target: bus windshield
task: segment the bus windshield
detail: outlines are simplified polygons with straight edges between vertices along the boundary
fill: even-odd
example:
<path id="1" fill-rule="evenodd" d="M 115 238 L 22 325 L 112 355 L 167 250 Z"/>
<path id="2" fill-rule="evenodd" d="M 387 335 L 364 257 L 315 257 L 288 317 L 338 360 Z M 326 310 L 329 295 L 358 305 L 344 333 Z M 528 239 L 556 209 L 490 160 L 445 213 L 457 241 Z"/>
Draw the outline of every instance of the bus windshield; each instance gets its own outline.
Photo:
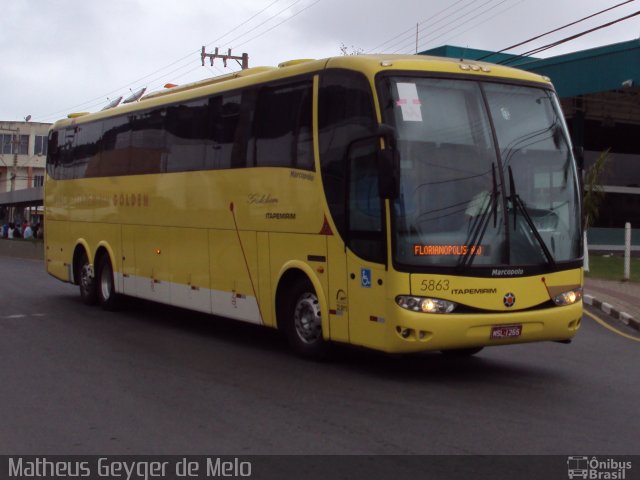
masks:
<path id="1" fill-rule="evenodd" d="M 395 76 L 387 79 L 382 96 L 388 98 L 384 121 L 396 127 L 400 162 L 400 194 L 393 204 L 393 252 L 396 263 L 410 267 L 543 266 L 555 267 L 558 263 L 577 259 L 581 256 L 580 211 L 577 176 L 565 125 L 556 96 L 552 91 L 541 87 L 451 79 Z"/>

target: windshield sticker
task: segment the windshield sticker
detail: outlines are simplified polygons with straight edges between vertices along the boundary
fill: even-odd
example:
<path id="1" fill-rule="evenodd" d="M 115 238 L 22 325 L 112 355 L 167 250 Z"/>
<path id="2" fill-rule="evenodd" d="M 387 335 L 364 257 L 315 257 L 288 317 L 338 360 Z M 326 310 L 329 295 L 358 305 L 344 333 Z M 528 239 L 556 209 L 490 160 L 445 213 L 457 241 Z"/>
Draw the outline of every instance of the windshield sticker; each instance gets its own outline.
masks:
<path id="1" fill-rule="evenodd" d="M 421 102 L 418 96 L 416 83 L 397 83 L 398 98 L 396 105 L 401 107 L 402 117 L 404 121 L 422 122 L 423 120 L 421 110 Z"/>
<path id="2" fill-rule="evenodd" d="M 489 255 L 488 246 L 484 245 L 469 246 L 467 245 L 426 245 L 414 244 L 413 249 L 414 256 L 461 256 L 469 254 L 479 256 Z"/>

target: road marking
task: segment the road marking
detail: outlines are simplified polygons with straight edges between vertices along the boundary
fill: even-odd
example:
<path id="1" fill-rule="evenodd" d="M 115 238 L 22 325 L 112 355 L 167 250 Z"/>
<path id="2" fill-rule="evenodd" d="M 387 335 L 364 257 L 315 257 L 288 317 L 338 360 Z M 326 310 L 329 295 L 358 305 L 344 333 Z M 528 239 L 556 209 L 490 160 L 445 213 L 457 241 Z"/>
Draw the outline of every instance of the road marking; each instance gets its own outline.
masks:
<path id="1" fill-rule="evenodd" d="M 597 316 L 591 313 L 586 310 L 583 310 L 584 315 L 585 314 L 601 325 L 613 332 L 625 338 L 638 342 L 640 342 L 640 338 L 635 337 L 619 330 L 613 327 Z"/>

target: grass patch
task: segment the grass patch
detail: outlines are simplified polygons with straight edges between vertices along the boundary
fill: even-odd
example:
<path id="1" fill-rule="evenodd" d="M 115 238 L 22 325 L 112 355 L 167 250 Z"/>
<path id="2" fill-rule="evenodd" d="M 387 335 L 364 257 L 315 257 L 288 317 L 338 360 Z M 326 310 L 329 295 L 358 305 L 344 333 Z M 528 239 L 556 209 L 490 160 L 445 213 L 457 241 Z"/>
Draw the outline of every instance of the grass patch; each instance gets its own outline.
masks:
<path id="1" fill-rule="evenodd" d="M 589 278 L 596 278 L 619 281 L 623 279 L 624 273 L 624 257 L 621 255 L 601 255 L 589 254 L 589 261 L 590 271 L 584 274 Z M 631 260 L 630 277 L 630 281 L 635 282 L 640 282 L 640 258 L 632 257 Z"/>

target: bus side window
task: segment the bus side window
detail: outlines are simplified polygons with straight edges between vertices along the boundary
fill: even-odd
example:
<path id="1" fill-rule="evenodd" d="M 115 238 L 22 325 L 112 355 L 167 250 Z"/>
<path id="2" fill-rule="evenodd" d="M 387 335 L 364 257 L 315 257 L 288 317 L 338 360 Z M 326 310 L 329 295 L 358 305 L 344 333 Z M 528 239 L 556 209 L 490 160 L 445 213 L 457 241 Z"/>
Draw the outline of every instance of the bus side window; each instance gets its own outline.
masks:
<path id="1" fill-rule="evenodd" d="M 348 246 L 352 251 L 365 260 L 381 263 L 385 261 L 384 237 L 382 217 L 382 210 L 383 201 L 378 194 L 378 171 L 376 157 L 378 145 L 376 139 L 370 139 L 354 143 L 350 147 L 348 160 L 349 164 L 348 221 L 349 225 L 348 240 Z"/>
<path id="2" fill-rule="evenodd" d="M 61 131 L 58 139 L 60 164 L 61 170 L 61 178 L 66 179 L 73 179 L 73 159 L 76 130 L 74 126 L 70 126 Z"/>
<path id="3" fill-rule="evenodd" d="M 313 169 L 313 156 L 311 138 L 311 100 L 312 82 L 308 80 L 291 84 L 279 85 L 268 85 L 261 88 L 258 93 L 249 150 L 251 159 L 251 151 L 255 152 L 254 164 L 258 166 L 295 167 L 307 169 Z"/>
<path id="4" fill-rule="evenodd" d="M 97 176 L 100 160 L 100 153 L 99 149 L 102 133 L 103 122 L 99 121 L 85 124 L 81 124 L 76 127 L 75 143 L 73 157 L 73 173 L 71 178 L 80 178 Z"/>
<path id="5" fill-rule="evenodd" d="M 204 169 L 205 147 L 205 140 L 208 124 L 208 108 L 206 100 L 197 100 L 186 103 L 169 106 L 167 110 L 166 126 L 167 134 L 167 148 L 168 152 L 166 168 L 166 172 L 196 171 Z"/>
<path id="6" fill-rule="evenodd" d="M 163 106 L 153 110 L 137 113 L 131 120 L 129 124 L 130 142 L 130 159 L 129 174 L 141 174 L 160 173 L 163 169 L 163 164 L 167 154 L 165 122 L 166 110 Z M 124 149 L 127 141 L 124 130 L 119 136 L 116 148 Z"/>
<path id="7" fill-rule="evenodd" d="M 60 151 L 58 141 L 59 135 L 60 135 L 58 130 L 51 130 L 49 133 L 48 143 L 47 166 L 47 171 L 48 175 L 57 180 L 62 178 L 61 174 L 60 161 Z"/>
<path id="8" fill-rule="evenodd" d="M 238 93 L 232 93 L 209 98 L 210 126 L 210 134 L 213 142 L 211 147 L 214 151 L 213 158 L 213 168 L 218 169 L 225 169 L 243 166 L 238 162 L 232 162 L 232 158 L 237 160 L 237 155 L 234 155 L 234 147 L 236 143 L 237 132 L 240 118 L 241 106 L 241 95 Z"/>
<path id="9" fill-rule="evenodd" d="M 124 117 L 116 117 L 103 120 L 103 131 L 101 139 L 100 158 L 99 166 L 97 169 L 96 176 L 125 175 L 129 173 L 129 164 L 131 149 L 131 125 L 128 118 Z"/>
<path id="10" fill-rule="evenodd" d="M 370 135 L 372 127 L 376 125 L 376 119 L 371 90 L 367 78 L 362 74 L 346 70 L 330 69 L 321 74 L 318 109 L 320 160 L 324 190 L 331 216 L 341 236 L 346 239 L 347 232 L 346 217 L 347 209 L 346 198 L 347 150 L 353 141 Z"/>

